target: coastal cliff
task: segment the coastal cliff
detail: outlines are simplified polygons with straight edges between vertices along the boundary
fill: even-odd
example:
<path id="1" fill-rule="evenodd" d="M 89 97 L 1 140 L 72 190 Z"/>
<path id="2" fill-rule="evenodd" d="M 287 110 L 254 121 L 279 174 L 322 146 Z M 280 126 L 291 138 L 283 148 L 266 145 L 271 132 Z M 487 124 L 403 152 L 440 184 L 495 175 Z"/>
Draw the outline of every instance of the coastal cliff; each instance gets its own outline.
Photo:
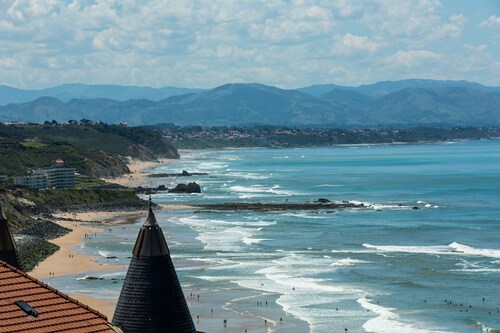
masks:
<path id="1" fill-rule="evenodd" d="M 147 129 L 97 123 L 91 123 L 82 120 L 82 123 L 73 122 L 62 124 L 55 122 L 47 122 L 43 124 L 22 124 L 10 125 L 0 124 L 0 175 L 13 176 L 27 175 L 32 169 L 49 166 L 53 160 L 60 159 L 64 160 L 68 166 L 75 168 L 80 174 L 98 178 L 113 178 L 130 172 L 126 164 L 131 160 L 146 161 L 155 161 L 159 158 L 179 159 L 179 155 L 176 148 L 163 138 L 160 133 Z"/>

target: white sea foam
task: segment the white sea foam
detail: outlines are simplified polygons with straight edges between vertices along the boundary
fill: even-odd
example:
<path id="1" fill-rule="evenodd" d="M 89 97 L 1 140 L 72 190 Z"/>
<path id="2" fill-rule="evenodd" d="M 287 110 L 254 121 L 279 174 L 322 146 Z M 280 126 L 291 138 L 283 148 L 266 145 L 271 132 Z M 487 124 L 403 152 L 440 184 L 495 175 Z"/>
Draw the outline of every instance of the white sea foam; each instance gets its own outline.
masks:
<path id="1" fill-rule="evenodd" d="M 275 225 L 277 223 L 274 221 L 264 221 L 260 220 L 244 221 L 232 221 L 212 219 L 199 219 L 195 215 L 190 217 L 172 218 L 171 221 L 177 223 L 187 225 L 194 228 L 198 231 L 202 232 L 204 229 L 216 227 L 232 227 L 237 226 L 254 227 L 258 227 Z"/>
<path id="2" fill-rule="evenodd" d="M 267 239 L 261 239 L 254 237 L 261 232 L 259 227 L 269 226 L 277 223 L 274 221 L 263 221 L 259 220 L 247 221 L 230 221 L 211 219 L 199 219 L 195 215 L 190 217 L 176 218 L 171 219 L 172 222 L 187 225 L 191 228 L 199 233 L 196 238 L 205 244 L 204 250 L 239 252 L 243 250 L 244 244 L 248 245 L 257 243 Z"/>
<path id="3" fill-rule="evenodd" d="M 264 189 L 261 187 L 251 186 L 247 187 L 243 186 L 232 186 L 229 188 L 233 191 L 238 192 L 242 192 L 257 193 L 266 192 L 266 189 Z"/>
<path id="4" fill-rule="evenodd" d="M 303 218 L 310 219 L 324 219 L 329 217 L 327 216 L 318 214 L 317 212 L 313 213 L 301 212 L 290 212 L 282 214 L 282 216 L 286 216 Z"/>
<path id="5" fill-rule="evenodd" d="M 75 280 L 85 280 L 104 279 L 115 279 L 119 277 L 123 277 L 125 276 L 125 272 L 112 272 L 114 273 L 98 274 L 90 275 L 86 275 L 83 277 L 78 278 Z"/>
<path id="6" fill-rule="evenodd" d="M 450 271 L 457 271 L 475 273 L 500 273 L 500 268 L 471 268 L 467 269 L 455 269 Z"/>
<path id="7" fill-rule="evenodd" d="M 204 248 L 206 250 L 227 251 L 238 252 L 243 250 L 242 240 L 246 238 L 250 238 L 254 235 L 252 231 L 241 227 L 235 227 L 233 228 L 229 228 L 222 231 L 217 230 L 213 231 L 200 233 L 197 239 L 206 244 Z"/>
<path id="8" fill-rule="evenodd" d="M 377 210 L 408 210 L 412 208 L 412 206 L 396 204 L 383 204 L 377 203 L 367 202 L 352 200 L 353 201 L 349 201 L 354 204 L 359 205 L 363 204 L 365 207 Z"/>
<path id="9" fill-rule="evenodd" d="M 271 187 L 266 187 L 262 185 L 252 185 L 250 186 L 232 186 L 231 185 L 230 190 L 234 192 L 243 193 L 248 196 L 247 192 L 248 193 L 257 194 L 273 194 L 286 196 L 290 196 L 294 194 L 293 192 L 282 190 L 280 185 L 274 185 Z"/>
<path id="10" fill-rule="evenodd" d="M 475 273 L 496 273 L 500 272 L 500 268 L 490 267 L 486 266 L 481 262 L 471 262 L 466 260 L 462 260 L 462 261 L 456 264 L 456 266 L 460 267 L 459 269 L 455 269 L 451 271 L 457 271 Z M 495 264 L 495 261 L 493 261 L 492 264 Z"/>
<path id="11" fill-rule="evenodd" d="M 107 257 L 111 256 L 111 253 L 106 251 L 99 250 L 98 252 L 100 256 L 107 258 Z"/>
<path id="12" fill-rule="evenodd" d="M 223 169 L 228 167 L 228 165 L 223 163 L 213 162 L 205 162 L 200 164 L 199 164 L 198 168 L 201 169 L 205 170 L 218 169 Z"/>
<path id="13" fill-rule="evenodd" d="M 479 322 L 477 322 L 476 325 L 478 327 L 481 329 L 481 332 L 486 333 L 497 332 L 497 330 L 488 326 L 483 323 Z"/>
<path id="14" fill-rule="evenodd" d="M 100 275 L 100 277 L 105 279 L 108 278 L 124 277 L 127 274 L 124 272 L 114 272 L 112 273 L 108 273 Z"/>
<path id="15" fill-rule="evenodd" d="M 345 185 L 333 184 L 323 184 L 314 186 L 312 186 L 316 188 L 327 187 L 341 187 Z"/>
<path id="16" fill-rule="evenodd" d="M 255 173 L 245 172 L 229 172 L 226 174 L 232 177 L 236 177 L 246 179 L 260 180 L 261 179 L 268 179 L 269 177 L 267 176 Z"/>
<path id="17" fill-rule="evenodd" d="M 402 321 L 400 317 L 396 314 L 392 308 L 386 308 L 379 305 L 371 303 L 367 298 L 363 297 L 356 301 L 364 308 L 377 315 L 378 316 L 364 323 L 363 328 L 368 332 L 379 333 L 399 333 L 403 332 L 422 333 L 442 333 L 447 332 L 435 327 L 427 327 L 424 323 L 414 322 L 409 323 Z"/>
<path id="18" fill-rule="evenodd" d="M 213 282 L 222 281 L 226 281 L 230 280 L 231 277 L 227 276 L 206 276 L 208 275 L 203 276 L 197 275 L 196 278 L 197 278 L 208 281 Z"/>
<path id="19" fill-rule="evenodd" d="M 272 239 L 267 239 L 263 238 L 261 239 L 246 237 L 245 237 L 241 240 L 246 244 L 250 245 L 252 244 L 256 244 L 261 242 L 263 241 L 270 240 Z"/>
<path id="20" fill-rule="evenodd" d="M 432 254 L 447 255 L 457 255 L 480 256 L 495 258 L 500 258 L 500 250 L 494 249 L 481 249 L 475 248 L 455 242 L 454 242 L 446 246 L 382 246 L 367 244 L 362 244 L 365 248 L 383 252 L 391 252 L 414 253 Z"/>
<path id="21" fill-rule="evenodd" d="M 239 156 L 233 155 L 222 155 L 218 157 L 220 158 L 219 159 L 223 160 L 232 161 L 238 161 L 242 160 Z"/>
<path id="22" fill-rule="evenodd" d="M 345 258 L 343 259 L 341 259 L 332 263 L 331 266 L 351 266 L 359 264 L 371 263 L 370 262 L 362 260 L 357 259 Z"/>

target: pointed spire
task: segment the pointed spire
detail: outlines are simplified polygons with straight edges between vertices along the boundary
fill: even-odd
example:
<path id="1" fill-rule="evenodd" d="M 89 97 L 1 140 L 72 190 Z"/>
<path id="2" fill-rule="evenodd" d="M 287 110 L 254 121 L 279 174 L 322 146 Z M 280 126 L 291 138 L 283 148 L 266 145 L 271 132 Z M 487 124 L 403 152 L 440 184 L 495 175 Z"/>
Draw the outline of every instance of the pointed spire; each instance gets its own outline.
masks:
<path id="1" fill-rule="evenodd" d="M 133 251 L 133 255 L 122 288 L 112 321 L 113 324 L 122 326 L 127 333 L 155 333 L 159 332 L 180 333 L 195 333 L 196 330 L 172 261 L 169 250 L 162 231 L 157 222 L 153 209 L 153 204 L 150 195 L 149 200 L 148 215 L 139 232 Z"/>
<path id="2" fill-rule="evenodd" d="M 22 269 L 18 259 L 17 251 L 17 247 L 14 239 L 9 227 L 8 222 L 2 207 L 0 203 L 0 260 L 4 261 L 13 266 Z"/>
<path id="3" fill-rule="evenodd" d="M 153 211 L 152 206 L 151 193 L 149 196 L 149 205 L 147 218 L 140 231 L 133 250 L 133 255 L 137 257 L 138 256 L 162 256 L 170 254 L 167 244 L 162 231 L 157 222 L 155 215 Z"/>
<path id="4" fill-rule="evenodd" d="M 0 203 L 0 252 L 16 250 L 17 248 L 16 244 L 13 237 L 9 227 L 8 222 L 2 207 Z"/>
<path id="5" fill-rule="evenodd" d="M 6 221 L 7 219 L 5 215 L 2 207 L 0 203 L 0 221 Z"/>
<path id="6" fill-rule="evenodd" d="M 151 226 L 158 225 L 155 215 L 153 211 L 152 206 L 153 205 L 151 197 L 151 193 L 149 194 L 148 207 L 148 213 L 144 226 Z"/>

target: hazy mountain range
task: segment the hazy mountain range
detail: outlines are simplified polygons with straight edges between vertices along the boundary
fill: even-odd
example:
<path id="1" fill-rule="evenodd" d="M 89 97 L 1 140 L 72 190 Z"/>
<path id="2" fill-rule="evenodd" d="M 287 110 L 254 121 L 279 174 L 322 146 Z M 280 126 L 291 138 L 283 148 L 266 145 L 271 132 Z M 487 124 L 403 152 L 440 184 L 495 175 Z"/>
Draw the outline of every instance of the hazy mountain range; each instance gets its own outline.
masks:
<path id="1" fill-rule="evenodd" d="M 148 99 L 154 101 L 158 101 L 174 95 L 179 95 L 204 91 L 201 89 L 195 89 L 172 87 L 154 88 L 146 87 L 111 85 L 90 85 L 75 83 L 73 84 L 65 84 L 55 87 L 37 90 L 28 90 L 15 88 L 3 85 L 0 85 L 0 105 L 6 105 L 10 103 L 22 103 L 29 102 L 41 97 L 53 97 L 65 102 L 75 99 L 108 98 L 123 101 L 131 99 Z"/>
<path id="2" fill-rule="evenodd" d="M 12 103 L 0 107 L 0 121 L 18 121 L 41 122 L 48 120 L 66 121 L 70 119 L 79 120 L 83 118 L 111 123 L 127 122 L 131 125 L 174 123 L 178 125 L 237 125 L 264 124 L 298 126 L 303 125 L 314 125 L 344 127 L 383 126 L 423 126 L 450 125 L 467 126 L 500 125 L 500 87 L 487 87 L 477 83 L 464 81 L 413 80 L 387 81 L 356 87 L 332 85 L 316 85 L 293 90 L 288 90 L 260 84 L 228 84 L 206 90 L 170 87 L 156 88 L 107 85 L 94 85 L 72 84 L 41 90 L 22 90 L 0 85 L 0 103 Z"/>

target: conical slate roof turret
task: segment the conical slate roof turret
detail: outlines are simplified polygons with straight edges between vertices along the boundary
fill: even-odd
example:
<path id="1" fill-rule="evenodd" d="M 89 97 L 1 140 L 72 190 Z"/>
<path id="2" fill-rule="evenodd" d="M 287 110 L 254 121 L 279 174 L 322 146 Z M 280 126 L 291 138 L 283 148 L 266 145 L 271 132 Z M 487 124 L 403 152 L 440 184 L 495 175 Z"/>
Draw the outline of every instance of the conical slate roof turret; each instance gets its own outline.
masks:
<path id="1" fill-rule="evenodd" d="M 139 232 L 133 251 L 133 256 L 121 291 L 112 322 L 116 325 L 121 325 L 127 333 L 143 332 L 160 333 L 191 333 L 196 332 L 194 324 L 175 270 L 165 238 L 152 209 L 151 196 L 149 202 L 149 211 L 145 222 Z"/>
<path id="2" fill-rule="evenodd" d="M 133 255 L 137 257 L 138 256 L 144 257 L 145 256 L 162 256 L 170 254 L 167 244 L 161 229 L 158 224 L 155 216 L 152 209 L 152 204 L 150 198 L 149 205 L 149 210 L 148 215 L 144 224 L 140 231 L 133 250 Z"/>
<path id="3" fill-rule="evenodd" d="M 0 260 L 4 261 L 13 266 L 17 268 L 22 269 L 18 259 L 17 251 L 17 247 L 14 239 L 10 230 L 7 219 L 0 204 Z"/>

